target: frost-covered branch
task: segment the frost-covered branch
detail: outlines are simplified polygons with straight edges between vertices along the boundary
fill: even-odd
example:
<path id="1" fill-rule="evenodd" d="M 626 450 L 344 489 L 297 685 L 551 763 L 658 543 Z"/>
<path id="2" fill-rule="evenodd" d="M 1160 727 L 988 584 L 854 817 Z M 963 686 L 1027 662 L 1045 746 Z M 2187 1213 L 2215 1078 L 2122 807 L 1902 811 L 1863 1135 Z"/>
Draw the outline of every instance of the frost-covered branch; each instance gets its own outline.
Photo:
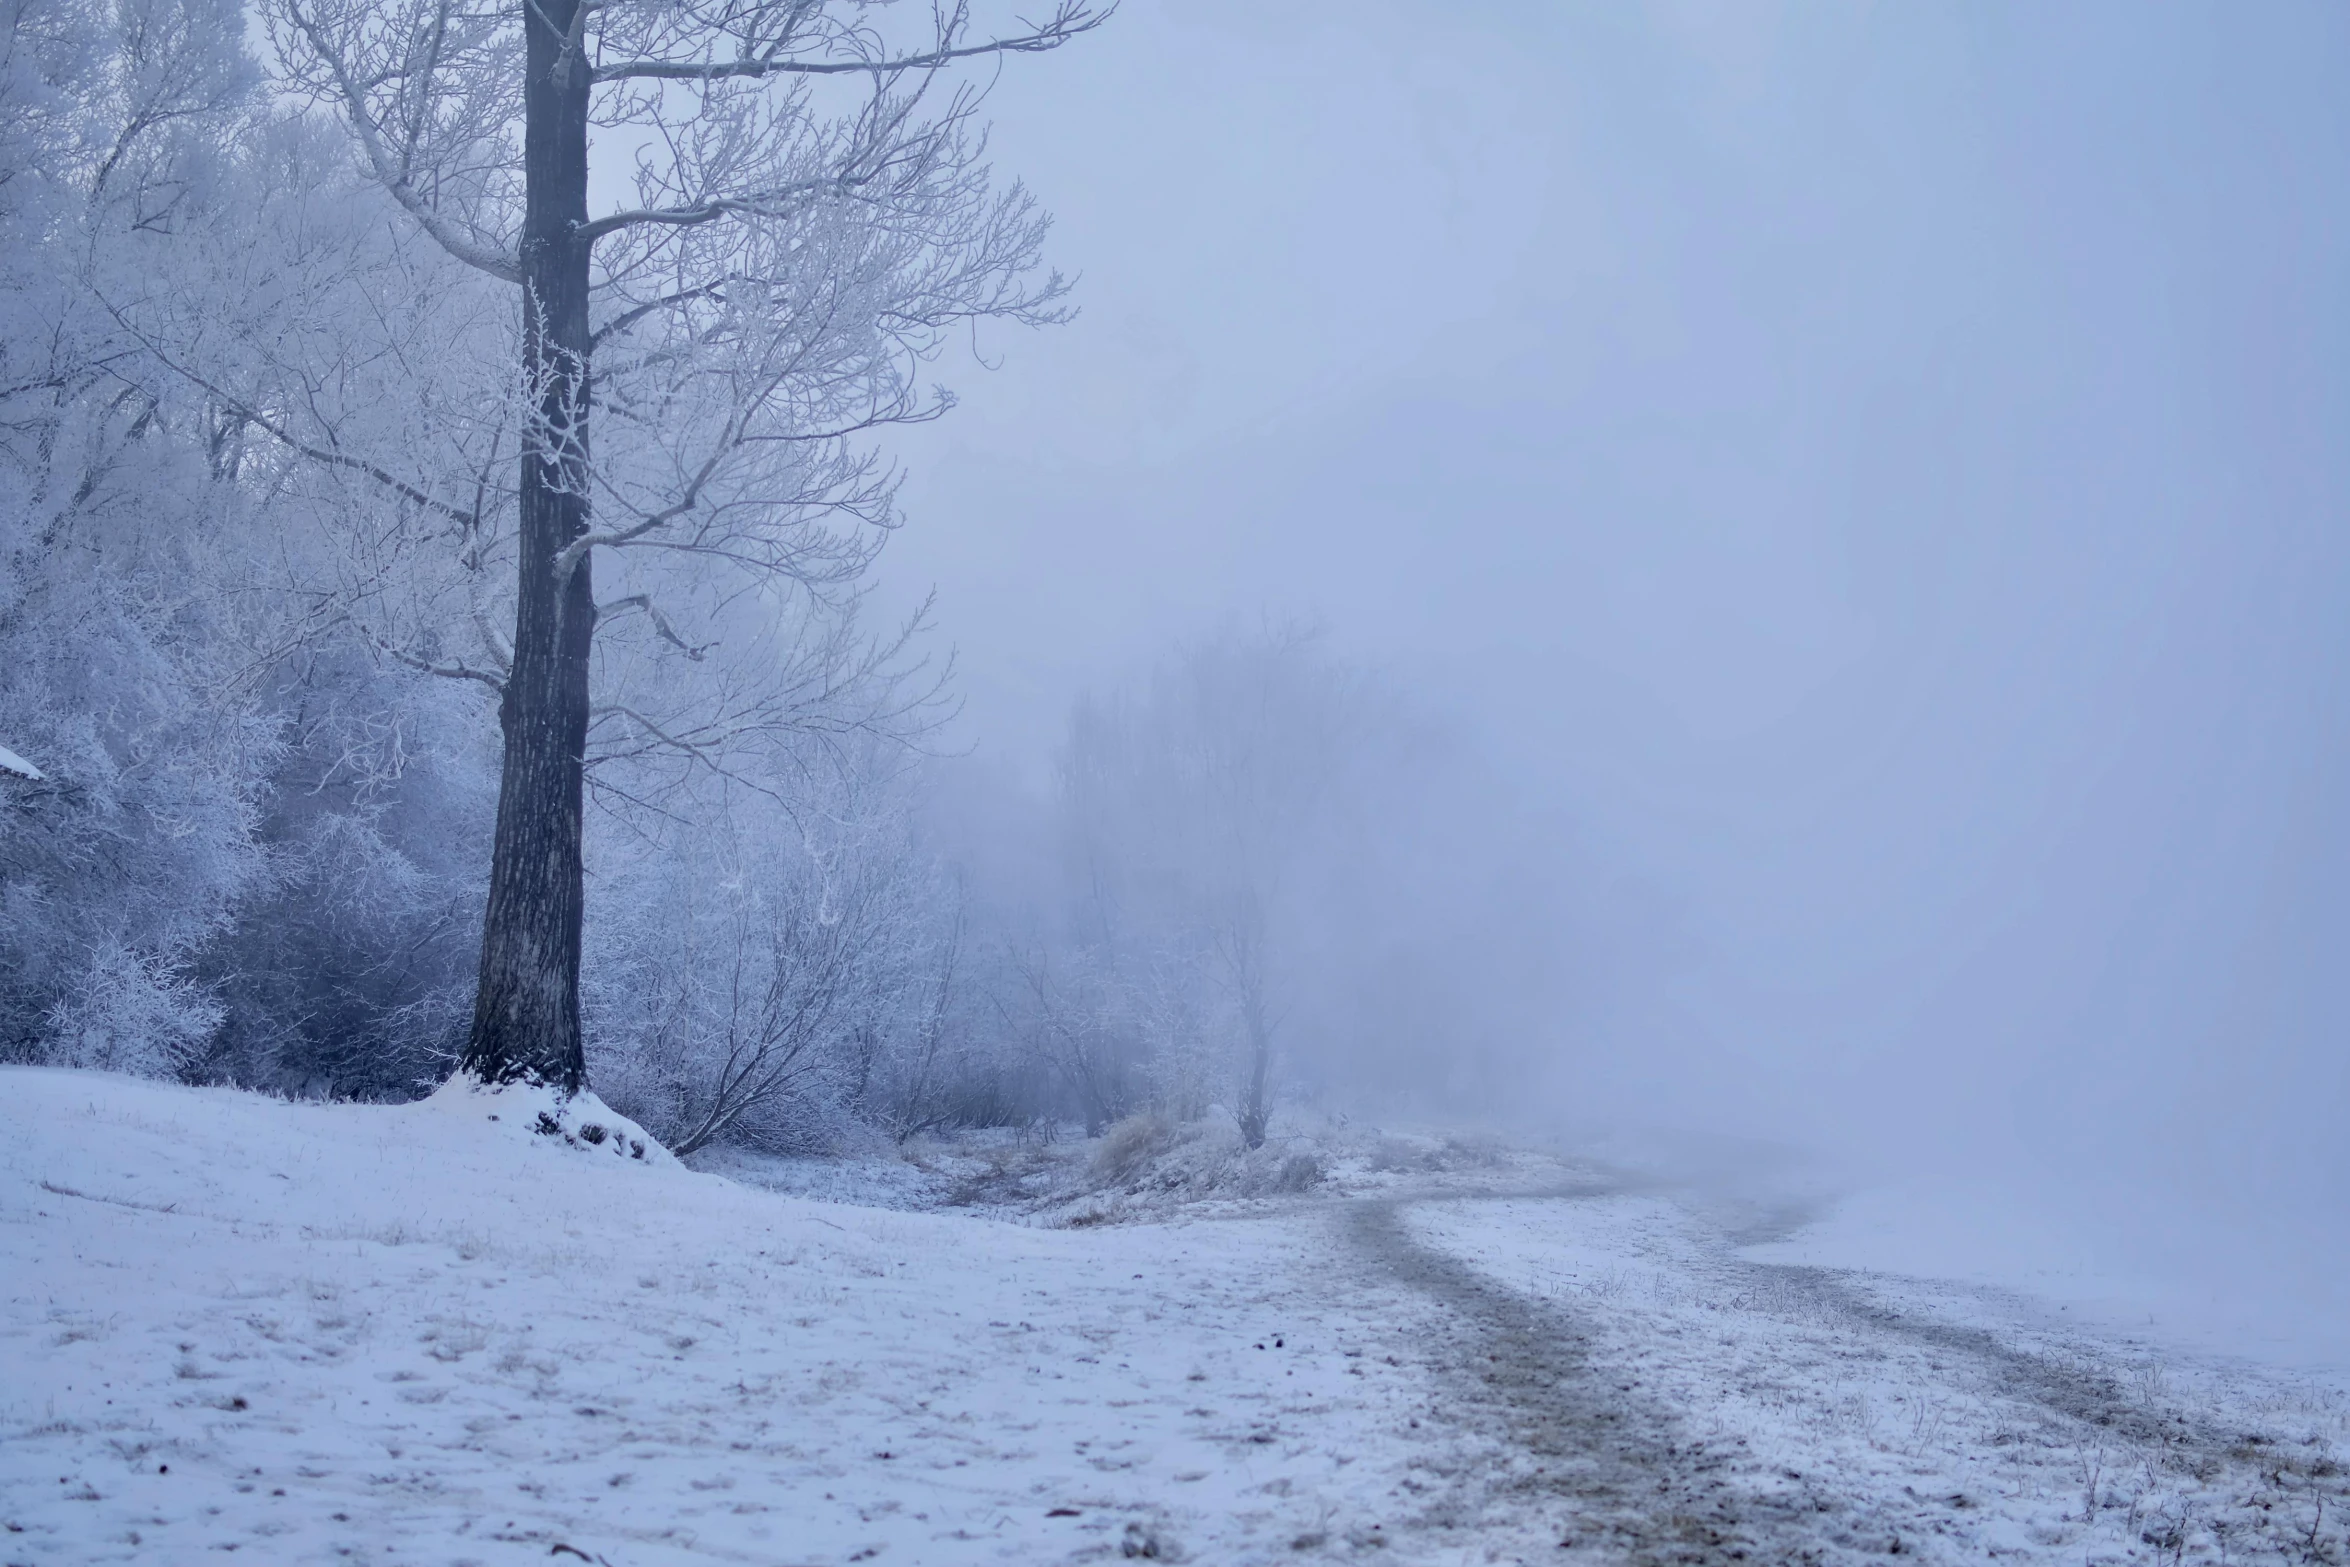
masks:
<path id="1" fill-rule="evenodd" d="M 711 30 L 735 43 L 738 52 L 729 60 L 643 57 L 598 63 L 593 76 L 600 83 L 634 80 L 705 83 L 788 76 L 886 75 L 933 70 L 981 57 L 1050 51 L 1104 24 L 1117 8 L 1081 0 L 1064 0 L 1048 21 L 1002 37 L 965 41 L 969 6 L 961 4 L 939 15 L 933 44 L 905 54 L 889 52 L 869 28 L 831 21 L 821 5 L 785 2 L 725 8 L 681 5 L 676 11 L 709 13 Z M 676 27 L 667 37 L 698 41 L 697 35 Z M 663 35 L 647 34 L 646 43 Z"/>

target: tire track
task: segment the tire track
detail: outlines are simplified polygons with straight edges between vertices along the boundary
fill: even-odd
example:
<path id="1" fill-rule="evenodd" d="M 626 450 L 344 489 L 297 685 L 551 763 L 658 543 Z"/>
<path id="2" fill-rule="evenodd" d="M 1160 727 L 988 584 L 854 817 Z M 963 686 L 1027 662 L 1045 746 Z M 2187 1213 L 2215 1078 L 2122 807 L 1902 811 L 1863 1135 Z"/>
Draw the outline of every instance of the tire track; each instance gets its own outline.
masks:
<path id="1" fill-rule="evenodd" d="M 1970 1559 L 1981 1542 L 1943 1536 L 1942 1498 L 1890 1493 L 1878 1479 L 1809 1474 L 1763 1462 L 1734 1438 L 1696 1439 L 1676 1409 L 1639 1389 L 1640 1376 L 1619 1364 L 1624 1346 L 1590 1307 L 1515 1290 L 1459 1255 L 1413 1237 L 1405 1213 L 1430 1202 L 1597 1198 L 1624 1194 L 1617 1185 L 1539 1191 L 1420 1194 L 1350 1203 L 1339 1217 L 1346 1240 L 1363 1264 L 1436 1308 L 1416 1350 L 1447 1383 L 1462 1421 L 1534 1459 L 1497 1475 L 1461 1474 L 1423 1521 L 1441 1527 L 1495 1527 L 1486 1503 L 1509 1501 L 1559 1520 L 1579 1559 L 1653 1567 L 1706 1567 L 1733 1562 L 1851 1564 L 1899 1555 Z M 2298 1443 L 2266 1421 L 2157 1395 L 2099 1346 L 2061 1341 L 2038 1346 L 1876 1295 L 1861 1278 L 1830 1269 L 1749 1261 L 1736 1255 L 1728 1227 L 1696 1273 L 1767 1316 L 1839 1323 L 1853 1345 L 1921 1352 L 1953 1388 L 1973 1382 L 1998 1403 L 2039 1412 L 2057 1438 L 2131 1469 L 2178 1477 L 2189 1486 L 2140 1523 L 2135 1501 L 2124 1526 L 2111 1492 L 2074 1526 L 2118 1529 L 2167 1563 L 2210 1548 L 2223 1559 L 2334 1567 L 2350 1561 L 2350 1473 L 2316 1437 Z"/>
<path id="2" fill-rule="evenodd" d="M 2287 1560 L 2315 1567 L 2336 1567 L 2350 1556 L 2350 1472 L 2326 1450 L 2276 1429 L 2255 1429 L 2129 1387 L 2106 1353 L 2078 1344 L 2063 1358 L 2009 1344 L 1992 1329 L 1950 1322 L 1886 1303 L 1840 1269 L 1741 1262 L 1736 1265 L 1869 1333 L 1897 1338 L 1971 1362 L 1998 1395 L 2038 1408 L 2070 1425 L 2083 1443 L 2115 1442 L 2118 1450 L 2171 1474 L 2191 1477 L 2207 1489 L 2224 1476 L 2233 1479 L 2234 1506 L 2205 1521 L 2223 1540 L 2232 1533 L 2245 1560 Z M 2273 1533 L 2267 1516 L 2282 1504 L 2290 1515 L 2309 1513 L 2305 1534 Z"/>
<path id="3" fill-rule="evenodd" d="M 1812 1491 L 1765 1493 L 1741 1484 L 1739 1455 L 1691 1438 L 1674 1415 L 1615 1379 L 1596 1353 L 1595 1335 L 1569 1310 L 1513 1292 L 1467 1263 L 1411 1238 L 1402 1215 L 1413 1202 L 1449 1199 L 1408 1198 L 1350 1203 L 1343 1219 L 1348 1242 L 1371 1267 L 1440 1307 L 1436 1341 L 1423 1347 L 1446 1371 L 1467 1420 L 1499 1433 L 1535 1460 L 1531 1474 L 1515 1473 L 1502 1488 L 1563 1517 L 1561 1542 L 1583 1556 L 1640 1567 L 1710 1567 L 1730 1563 L 1820 1563 L 1838 1556 L 1817 1537 L 1816 1519 L 1839 1504 Z M 1614 1187 L 1511 1195 L 1584 1198 L 1610 1193 Z"/>

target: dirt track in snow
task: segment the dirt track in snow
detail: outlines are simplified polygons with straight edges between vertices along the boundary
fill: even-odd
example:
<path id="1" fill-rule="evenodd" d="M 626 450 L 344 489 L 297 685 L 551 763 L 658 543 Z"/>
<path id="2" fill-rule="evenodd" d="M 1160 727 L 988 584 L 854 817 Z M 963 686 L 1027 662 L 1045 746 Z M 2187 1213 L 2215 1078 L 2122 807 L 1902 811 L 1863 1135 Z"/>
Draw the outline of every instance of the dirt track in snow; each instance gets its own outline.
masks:
<path id="1" fill-rule="evenodd" d="M 1458 1257 L 1412 1238 L 1400 1210 L 1423 1203 L 1482 1200 L 1449 1195 L 1416 1199 L 1363 1200 L 1348 1205 L 1344 1229 L 1355 1250 L 1383 1274 L 1438 1307 L 1426 1353 L 1452 1379 L 1464 1420 L 1492 1428 L 1537 1460 L 1532 1473 L 1517 1475 L 1507 1488 L 1556 1519 L 1559 1549 L 1645 1567 L 1765 1561 L 1811 1562 L 1823 1559 L 1813 1521 L 1839 1505 L 1810 1487 L 1792 1494 L 1758 1494 L 1738 1481 L 1737 1453 L 1690 1434 L 1683 1420 L 1606 1360 L 1587 1322 L 1572 1308 L 1509 1289 Z M 1547 1202 L 1615 1195 L 1617 1186 L 1595 1185 L 1534 1194 Z"/>
<path id="2" fill-rule="evenodd" d="M 1746 1495 L 1734 1481 L 1725 1458 L 1683 1432 L 1674 1416 L 1595 1359 L 1590 1333 L 1569 1309 L 1537 1301 L 1493 1282 L 1464 1261 L 1412 1240 L 1393 1201 L 1369 1200 L 1350 1205 L 1346 1233 L 1361 1253 L 1381 1269 L 1442 1308 L 1429 1353 L 1452 1373 L 1467 1419 L 1495 1427 L 1540 1462 L 1534 1473 L 1514 1482 L 1527 1500 L 1551 1503 L 1563 1513 L 1561 1547 L 1595 1549 L 1631 1563 L 1705 1563 L 1809 1558 L 1799 1538 L 1789 1538 L 1784 1505 Z"/>
<path id="3" fill-rule="evenodd" d="M 2290 1420 L 2330 1411 L 2204 1377 L 2196 1391 L 2170 1385 L 2162 1361 L 2089 1339 L 2019 1336 L 1886 1297 L 1866 1277 L 1740 1259 L 1733 1227 L 1687 1271 L 1714 1298 L 1680 1308 L 1769 1322 L 1771 1347 L 1801 1372 L 1822 1362 L 1796 1344 L 1829 1342 L 1834 1359 L 1925 1377 L 1910 1396 L 1914 1441 L 1866 1430 L 1862 1445 L 1893 1462 L 1838 1464 L 1833 1442 L 1808 1444 L 1725 1420 L 1717 1398 L 1789 1377 L 1744 1352 L 1710 1366 L 1668 1356 L 1666 1387 L 1648 1373 L 1659 1341 L 1683 1337 L 1686 1324 L 1653 1321 L 1627 1335 L 1622 1305 L 1509 1281 L 1453 1245 L 1434 1245 L 1407 1216 L 1466 1212 L 1490 1205 L 1539 1208 L 1572 1228 L 1575 1210 L 1635 1195 L 1623 1186 L 1594 1184 L 1529 1194 L 1456 1194 L 1358 1200 L 1345 1206 L 1340 1228 L 1355 1254 L 1377 1278 L 1399 1284 L 1433 1308 L 1415 1326 L 1425 1361 L 1454 1391 L 1454 1417 L 1532 1460 L 1456 1478 L 1450 1495 L 1429 1501 L 1421 1523 L 1441 1529 L 1510 1510 L 1550 1520 L 1559 1555 L 1653 1567 L 1741 1562 L 1844 1563 L 1899 1557 L 1962 1561 L 2014 1557 L 2092 1562 L 2277 1561 L 2324 1567 L 2350 1560 L 2350 1478 L 2324 1433 L 2295 1431 Z M 1942 1440 L 1944 1415 L 1966 1405 Z"/>

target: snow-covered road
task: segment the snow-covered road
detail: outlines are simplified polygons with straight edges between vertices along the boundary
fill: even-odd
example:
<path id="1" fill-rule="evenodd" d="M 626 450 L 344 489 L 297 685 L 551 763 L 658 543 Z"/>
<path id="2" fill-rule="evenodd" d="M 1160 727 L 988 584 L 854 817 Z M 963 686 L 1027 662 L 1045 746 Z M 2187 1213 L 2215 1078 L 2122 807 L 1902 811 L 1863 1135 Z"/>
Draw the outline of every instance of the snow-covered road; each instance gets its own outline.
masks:
<path id="1" fill-rule="evenodd" d="M 1753 1263 L 1699 1209 L 1560 1168 L 1536 1196 L 1405 1184 L 1194 1211 L 1166 1222 L 1063 1229 L 806 1202 L 681 1170 L 622 1166 L 438 1107 L 299 1106 L 92 1075 L 0 1071 L 0 1561 L 272 1562 L 1043 1563 L 1097 1559 L 1643 1562 L 1934 1560 L 2336 1561 L 2342 1551 L 2344 1408 L 2323 1388 L 2232 1368 L 2158 1359 L 2052 1327 L 2025 1302 Z"/>

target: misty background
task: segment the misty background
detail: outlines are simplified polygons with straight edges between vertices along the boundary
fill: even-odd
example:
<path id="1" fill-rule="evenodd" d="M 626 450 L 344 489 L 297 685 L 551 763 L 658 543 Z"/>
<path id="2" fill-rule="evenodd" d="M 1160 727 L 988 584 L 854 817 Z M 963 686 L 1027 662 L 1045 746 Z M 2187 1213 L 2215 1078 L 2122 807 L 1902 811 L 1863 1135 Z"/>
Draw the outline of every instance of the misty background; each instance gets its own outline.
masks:
<path id="1" fill-rule="evenodd" d="M 1016 74 L 995 93 L 993 152 L 1055 211 L 1054 261 L 1081 276 L 1077 322 L 1044 335 L 982 330 L 948 376 L 965 398 L 954 418 L 896 437 L 911 518 L 881 568 L 894 599 L 940 590 L 939 628 L 958 649 L 969 769 L 1041 792 L 1073 701 L 1233 617 L 1301 617 L 1445 715 L 1508 808 L 1458 830 L 1508 860 L 1522 947 L 1495 970 L 1515 1036 L 1448 1073 L 1449 1041 L 1429 1040 L 1428 1083 L 1535 1130 L 1660 1129 L 1806 1149 L 1870 1179 L 1909 1170 L 2145 1267 L 2244 1295 L 2339 1296 L 2350 1189 L 2343 724 L 2350 407 L 2350 16 L 2337 7 L 1367 4 L 1131 0 L 1068 68 Z"/>

